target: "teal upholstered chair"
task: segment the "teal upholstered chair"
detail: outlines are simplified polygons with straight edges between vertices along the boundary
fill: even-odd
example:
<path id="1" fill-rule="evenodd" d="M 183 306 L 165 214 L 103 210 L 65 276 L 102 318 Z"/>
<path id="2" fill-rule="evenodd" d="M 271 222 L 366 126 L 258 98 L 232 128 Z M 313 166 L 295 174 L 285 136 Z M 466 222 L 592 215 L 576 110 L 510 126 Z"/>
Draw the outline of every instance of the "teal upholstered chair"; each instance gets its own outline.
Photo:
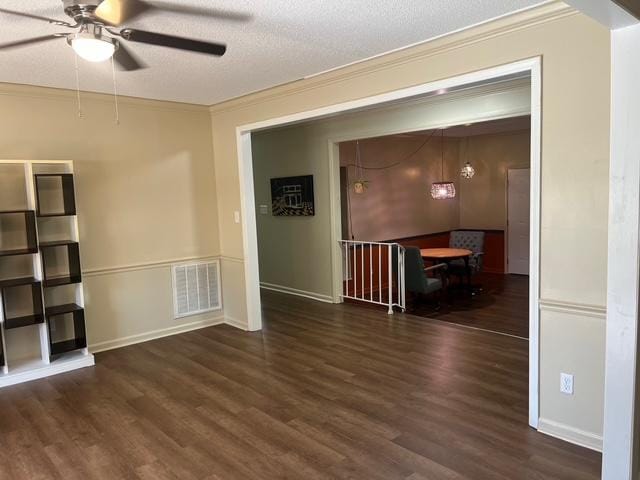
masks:
<path id="1" fill-rule="evenodd" d="M 446 264 L 438 264 L 425 268 L 419 247 L 405 247 L 405 288 L 406 292 L 411 293 L 418 297 L 431 294 L 442 291 L 445 286 L 445 276 Z M 436 277 L 437 272 L 442 274 Z M 434 276 L 429 276 L 432 271 Z"/>
<path id="2" fill-rule="evenodd" d="M 457 230 L 450 233 L 449 248 L 460 248 L 469 250 L 474 253 L 469 257 L 468 266 L 463 259 L 457 259 L 449 262 L 449 273 L 460 277 L 461 279 L 466 276 L 471 284 L 471 276 L 481 272 L 483 265 L 485 234 L 483 231 L 473 231 Z"/>

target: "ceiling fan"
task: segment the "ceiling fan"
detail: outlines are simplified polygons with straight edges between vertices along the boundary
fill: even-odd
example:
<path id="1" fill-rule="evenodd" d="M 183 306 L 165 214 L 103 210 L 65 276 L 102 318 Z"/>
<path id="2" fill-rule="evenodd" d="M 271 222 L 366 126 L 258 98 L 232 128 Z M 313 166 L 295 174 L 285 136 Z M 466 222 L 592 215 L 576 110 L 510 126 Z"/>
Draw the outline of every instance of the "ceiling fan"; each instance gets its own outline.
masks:
<path id="1" fill-rule="evenodd" d="M 123 41 L 142 43 L 217 56 L 222 56 L 226 51 L 226 45 L 130 28 L 121 28 L 122 24 L 135 18 L 148 11 L 161 10 L 192 14 L 212 14 L 196 7 L 167 3 L 153 4 L 143 0 L 62 0 L 64 13 L 74 21 L 68 22 L 42 16 L 0 8 L 0 13 L 40 20 L 77 31 L 68 33 L 58 33 L 0 44 L 0 50 L 20 47 L 65 38 L 67 42 L 80 57 L 92 62 L 100 62 L 112 58 L 122 70 L 132 71 L 146 67 L 125 45 Z"/>

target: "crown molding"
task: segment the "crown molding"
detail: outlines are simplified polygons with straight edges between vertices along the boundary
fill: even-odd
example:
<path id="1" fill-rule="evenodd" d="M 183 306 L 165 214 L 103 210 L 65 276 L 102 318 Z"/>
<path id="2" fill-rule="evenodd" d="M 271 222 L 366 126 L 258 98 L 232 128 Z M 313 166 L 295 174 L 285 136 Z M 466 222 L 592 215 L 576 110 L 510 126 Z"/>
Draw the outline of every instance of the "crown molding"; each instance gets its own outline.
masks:
<path id="1" fill-rule="evenodd" d="M 242 96 L 210 106 L 209 110 L 213 116 L 250 107 L 259 104 L 328 86 L 386 70 L 461 48 L 490 39 L 562 19 L 571 16 L 580 14 L 577 10 L 558 0 L 554 0 L 538 7 L 503 17 L 456 32 L 432 39 L 411 47 L 340 68 L 315 76 L 306 78 Z"/>
<path id="2" fill-rule="evenodd" d="M 54 100 L 70 102 L 77 102 L 77 93 L 75 90 L 41 86 L 0 82 L 0 97 L 4 96 Z M 134 97 L 118 95 L 118 102 L 120 106 L 129 105 L 157 110 L 208 113 L 209 107 L 205 105 L 200 105 Z M 114 95 L 110 94 L 92 92 L 80 91 L 82 102 L 94 102 L 114 104 Z"/>

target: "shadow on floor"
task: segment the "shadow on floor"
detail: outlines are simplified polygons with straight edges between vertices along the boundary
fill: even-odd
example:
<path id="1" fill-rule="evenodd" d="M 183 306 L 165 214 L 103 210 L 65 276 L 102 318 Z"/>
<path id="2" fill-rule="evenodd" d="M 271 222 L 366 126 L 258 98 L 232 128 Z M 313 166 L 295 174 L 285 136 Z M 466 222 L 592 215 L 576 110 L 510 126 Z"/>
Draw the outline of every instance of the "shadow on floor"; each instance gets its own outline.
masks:
<path id="1" fill-rule="evenodd" d="M 521 275 L 508 275 L 484 273 L 474 278 L 474 283 L 483 288 L 471 297 L 466 290 L 458 288 L 457 280 L 452 278 L 452 285 L 448 292 L 447 298 L 441 302 L 441 307 L 439 311 L 435 309 L 435 302 L 429 300 L 416 303 L 409 303 L 408 313 L 413 315 L 436 319 L 448 322 L 525 338 L 529 338 L 528 290 L 530 277 Z"/>

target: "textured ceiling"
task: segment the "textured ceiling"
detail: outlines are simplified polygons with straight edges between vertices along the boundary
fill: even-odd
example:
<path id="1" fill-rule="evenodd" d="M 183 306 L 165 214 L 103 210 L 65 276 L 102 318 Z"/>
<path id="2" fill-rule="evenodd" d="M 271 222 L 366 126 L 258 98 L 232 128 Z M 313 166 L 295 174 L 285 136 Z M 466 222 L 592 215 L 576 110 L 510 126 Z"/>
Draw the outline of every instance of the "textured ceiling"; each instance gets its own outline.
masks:
<path id="1" fill-rule="evenodd" d="M 123 95 L 209 105 L 254 91 L 291 81 L 419 42 L 518 10 L 545 2 L 538 0 L 236 0 L 173 0 L 177 3 L 208 8 L 219 14 L 216 18 L 161 12 L 155 12 L 131 23 L 127 26 L 226 43 L 229 49 L 224 57 L 218 58 L 147 45 L 131 44 L 131 48 L 150 68 L 135 72 L 117 72 L 118 92 Z M 5 82 L 65 88 L 76 88 L 73 51 L 61 40 L 0 52 L 0 82 Z M 0 43 L 36 36 L 65 31 L 64 27 L 58 27 L 36 20 L 0 14 Z M 110 63 L 94 64 L 79 60 L 81 90 L 109 93 L 113 91 Z M 2 0 L 1 7 L 68 20 L 62 12 L 62 0 Z"/>

